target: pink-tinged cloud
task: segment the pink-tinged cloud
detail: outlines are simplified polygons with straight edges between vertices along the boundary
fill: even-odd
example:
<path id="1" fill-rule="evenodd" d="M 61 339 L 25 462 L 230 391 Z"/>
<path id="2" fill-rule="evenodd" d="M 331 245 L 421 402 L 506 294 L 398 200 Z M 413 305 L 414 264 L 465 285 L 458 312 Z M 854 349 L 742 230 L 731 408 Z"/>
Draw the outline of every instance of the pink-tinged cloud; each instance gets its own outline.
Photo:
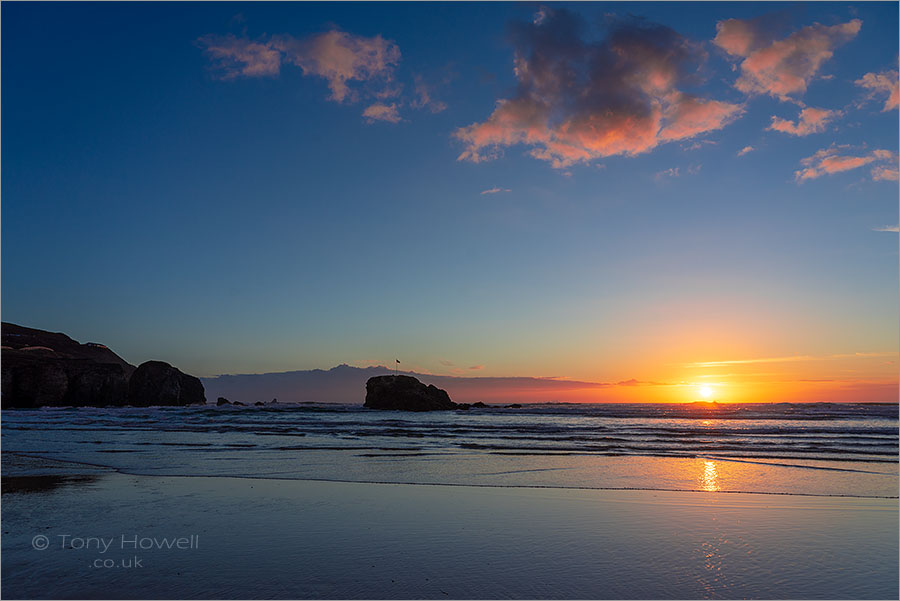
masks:
<path id="1" fill-rule="evenodd" d="M 900 232 L 900 226 L 897 225 L 893 226 L 885 226 L 881 227 L 873 228 L 873 231 L 882 232 L 892 232 L 896 233 Z"/>
<path id="2" fill-rule="evenodd" d="M 896 179 L 897 163 L 897 154 L 891 151 L 880 149 L 875 150 L 861 156 L 852 156 L 839 154 L 848 147 L 842 146 L 833 146 L 818 151 L 810 157 L 801 160 L 802 168 L 795 172 L 795 179 L 799 182 L 855 169 L 872 163 L 876 163 L 872 171 L 872 177 L 876 180 L 889 180 Z"/>
<path id="3" fill-rule="evenodd" d="M 332 93 L 331 98 L 339 103 L 347 99 L 355 100 L 355 95 L 348 85 L 349 81 L 364 81 L 377 78 L 390 80 L 394 66 L 399 62 L 401 54 L 397 45 L 379 35 L 369 38 L 354 35 L 337 30 L 327 32 L 302 39 L 297 39 L 287 35 L 274 36 L 270 44 L 284 54 L 285 60 L 301 68 L 305 75 L 313 75 L 325 78 Z"/>
<path id="4" fill-rule="evenodd" d="M 878 165 L 873 168 L 871 173 L 873 180 L 880 181 L 896 181 L 900 180 L 900 172 L 898 169 L 897 165 L 887 166 L 889 165 Z"/>
<path id="5" fill-rule="evenodd" d="M 376 121 L 384 121 L 392 123 L 399 123 L 402 119 L 399 114 L 396 104 L 384 105 L 386 104 L 377 103 L 368 107 L 364 110 L 363 115 L 370 124 Z"/>
<path id="6" fill-rule="evenodd" d="M 396 44 L 379 36 L 368 38 L 336 30 L 303 38 L 295 38 L 289 35 L 277 35 L 265 40 L 254 41 L 229 34 L 224 36 L 206 35 L 196 40 L 212 61 L 220 78 L 228 80 L 244 77 L 277 76 L 283 63 L 299 66 L 304 74 L 326 78 L 331 94 L 330 98 L 338 102 L 358 100 L 359 94 L 349 86 L 349 82 L 377 82 L 381 85 L 368 91 L 368 95 L 383 99 L 399 95 L 401 87 L 391 84 L 394 68 L 402 57 Z"/>
<path id="7" fill-rule="evenodd" d="M 510 192 L 512 190 L 498 187 L 495 187 L 481 191 L 480 195 L 484 195 L 502 193 Z"/>
<path id="8" fill-rule="evenodd" d="M 426 109 L 433 113 L 439 113 L 447 109 L 447 105 L 443 102 L 432 98 L 432 89 L 424 80 L 421 76 L 415 76 L 415 88 L 416 98 L 410 102 L 410 107 L 416 109 Z"/>
<path id="9" fill-rule="evenodd" d="M 881 94 L 888 94 L 882 111 L 887 111 L 898 108 L 898 102 L 900 102 L 900 91 L 898 91 L 898 70 L 888 70 L 881 73 L 867 73 L 860 79 L 854 83 L 859 86 L 869 90 L 870 96 L 875 96 Z"/>
<path id="10" fill-rule="evenodd" d="M 197 41 L 200 46 L 204 48 L 204 53 L 212 60 L 214 71 L 221 80 L 232 80 L 238 77 L 251 77 L 276 76 L 280 73 L 281 59 L 281 53 L 266 42 L 260 42 L 252 41 L 246 38 L 238 38 L 230 34 L 225 36 L 207 35 L 200 37 Z"/>
<path id="11" fill-rule="evenodd" d="M 767 129 L 797 136 L 804 136 L 825 131 L 826 125 L 838 117 L 842 115 L 842 111 L 835 111 L 824 109 L 820 109 L 809 107 L 801 111 L 797 122 L 773 116 L 771 123 Z"/>
<path id="12" fill-rule="evenodd" d="M 765 29 L 759 22 L 732 19 L 717 23 L 717 35 L 713 42 L 731 55 L 743 59 L 740 65 L 741 73 L 735 85 L 740 90 L 749 94 L 767 94 L 786 101 L 790 96 L 803 94 L 824 63 L 831 58 L 836 48 L 854 38 L 860 30 L 862 23 L 859 19 L 832 26 L 825 26 L 817 23 L 803 28 L 784 39 L 768 42 Z"/>
<path id="13" fill-rule="evenodd" d="M 737 156 L 743 156 L 749 153 L 754 151 L 756 149 L 753 147 L 748 145 L 741 149 L 737 154 Z"/>
<path id="14" fill-rule="evenodd" d="M 667 27 L 642 23 L 613 23 L 605 41 L 582 40 L 581 32 L 586 29 L 578 17 L 566 10 L 545 8 L 532 23 L 518 23 L 513 29 L 515 74 L 519 87 L 515 97 L 498 100 L 491 115 L 484 121 L 456 130 L 454 136 L 465 144 L 459 160 L 479 162 L 499 157 L 503 148 L 520 144 L 530 147 L 529 154 L 558 168 L 615 155 L 632 156 L 650 151 L 663 142 L 686 139 L 724 127 L 742 113 L 742 106 L 686 95 L 677 86 L 689 80 L 705 56 L 699 48 Z"/>

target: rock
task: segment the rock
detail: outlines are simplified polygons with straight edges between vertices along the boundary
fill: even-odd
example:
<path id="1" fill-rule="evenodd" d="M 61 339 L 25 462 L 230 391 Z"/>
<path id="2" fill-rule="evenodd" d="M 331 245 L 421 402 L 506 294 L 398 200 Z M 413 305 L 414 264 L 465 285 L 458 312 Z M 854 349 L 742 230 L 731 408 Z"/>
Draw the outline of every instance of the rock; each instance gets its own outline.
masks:
<path id="1" fill-rule="evenodd" d="M 517 403 L 512 404 L 508 405 L 507 404 L 506 408 L 522 408 L 522 405 Z"/>
<path id="2" fill-rule="evenodd" d="M 369 408 L 378 409 L 415 411 L 423 411 L 457 409 L 459 406 L 451 400 L 447 392 L 432 385 L 427 386 L 414 377 L 398 375 L 373 376 L 366 382 L 366 397 L 364 406 Z"/>
<path id="3" fill-rule="evenodd" d="M 263 406 L 266 404 L 260 401 L 258 401 L 254 403 L 254 406 Z"/>
<path id="4" fill-rule="evenodd" d="M 484 403 L 479 401 L 472 404 L 472 407 L 475 408 L 487 408 L 487 405 Z"/>
<path id="5" fill-rule="evenodd" d="M 232 403 L 234 404 L 232 405 L 237 406 L 247 406 L 243 403 L 238 401 L 236 401 Z"/>
<path id="6" fill-rule="evenodd" d="M 198 378 L 185 374 L 176 368 L 162 361 L 147 361 L 139 366 L 131 377 L 128 389 L 128 404 L 135 406 L 205 404 L 206 401 L 203 386 Z"/>
<path id="7" fill-rule="evenodd" d="M 44 406 L 99 406 L 122 405 L 126 403 L 129 378 L 136 369 L 106 347 L 95 343 L 81 344 L 62 333 L 53 333 L 3 322 L 2 327 L 2 393 L 2 408 L 28 408 Z"/>
<path id="8" fill-rule="evenodd" d="M 218 406 L 229 405 L 233 405 L 230 401 L 223 397 L 218 397 L 216 405 Z"/>
<path id="9" fill-rule="evenodd" d="M 465 403 L 458 403 L 456 409 L 459 410 L 470 410 L 472 406 L 471 404 Z"/>

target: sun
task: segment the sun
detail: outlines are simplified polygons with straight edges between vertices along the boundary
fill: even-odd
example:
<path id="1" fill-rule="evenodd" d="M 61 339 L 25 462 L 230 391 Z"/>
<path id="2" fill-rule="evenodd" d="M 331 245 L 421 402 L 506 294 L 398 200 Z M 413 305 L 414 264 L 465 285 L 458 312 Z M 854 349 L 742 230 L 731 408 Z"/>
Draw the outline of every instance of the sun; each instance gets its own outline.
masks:
<path id="1" fill-rule="evenodd" d="M 699 394 L 706 399 L 710 398 L 712 396 L 713 392 L 712 388 L 708 386 L 703 386 L 699 388 Z"/>

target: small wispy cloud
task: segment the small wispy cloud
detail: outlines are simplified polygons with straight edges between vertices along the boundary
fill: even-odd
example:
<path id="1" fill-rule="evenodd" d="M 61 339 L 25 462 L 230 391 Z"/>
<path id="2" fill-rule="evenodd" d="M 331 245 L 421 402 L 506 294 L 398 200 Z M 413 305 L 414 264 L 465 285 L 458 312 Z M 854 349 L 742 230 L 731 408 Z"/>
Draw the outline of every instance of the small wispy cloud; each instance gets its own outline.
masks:
<path id="1" fill-rule="evenodd" d="M 794 173 L 797 183 L 820 177 L 850 170 L 874 163 L 871 173 L 873 180 L 897 181 L 897 165 L 898 155 L 891 151 L 883 149 L 877 149 L 865 154 L 861 155 L 853 151 L 847 145 L 833 146 L 820 150 L 811 156 L 801 160 L 802 168 Z"/>
<path id="2" fill-rule="evenodd" d="M 502 188 L 496 187 L 492 187 L 494 188 L 487 189 L 480 192 L 481 195 L 492 194 L 502 193 L 506 193 L 511 192 L 511 189 Z"/>
<path id="3" fill-rule="evenodd" d="M 674 167 L 657 172 L 654 176 L 655 180 L 660 180 L 666 178 L 673 177 L 679 177 L 680 173 L 680 167 Z"/>
<path id="4" fill-rule="evenodd" d="M 756 150 L 753 146 L 748 145 L 743 148 L 739 151 L 738 150 L 737 156 L 743 156 L 747 154 Z"/>
<path id="5" fill-rule="evenodd" d="M 384 121 L 392 123 L 397 123 L 402 120 L 396 104 L 392 104 L 388 105 L 380 103 L 376 103 L 368 107 L 364 110 L 363 115 L 367 120 L 368 123 L 373 123 L 376 121 Z"/>
<path id="6" fill-rule="evenodd" d="M 699 367 L 703 368 L 733 365 L 771 363 L 803 362 L 810 361 L 823 361 L 852 358 L 870 358 L 894 356 L 898 354 L 897 352 L 860 352 L 856 353 L 852 353 L 825 355 L 799 355 L 775 357 L 756 358 L 702 362 L 697 362 L 685 364 L 686 367 Z"/>
<path id="7" fill-rule="evenodd" d="M 887 95 L 882 111 L 885 112 L 893 109 L 897 109 L 900 104 L 900 93 L 898 81 L 898 70 L 888 70 L 880 73 L 867 73 L 860 79 L 855 81 L 855 84 L 868 90 L 870 98 L 883 94 Z"/>
<path id="8" fill-rule="evenodd" d="M 775 116 L 772 116 L 771 123 L 766 130 L 779 132 L 797 136 L 806 136 L 811 134 L 824 132 L 827 125 L 832 121 L 843 114 L 842 111 L 813 108 L 809 107 L 803 109 L 800 113 L 797 122 Z"/>
<path id="9" fill-rule="evenodd" d="M 442 359 L 438 361 L 440 364 L 448 367 L 452 367 L 455 366 L 455 363 L 451 361 Z"/>
<path id="10" fill-rule="evenodd" d="M 483 365 L 476 365 L 468 367 L 469 370 L 483 370 L 485 366 Z"/>
<path id="11" fill-rule="evenodd" d="M 886 226 L 873 228 L 872 227 L 873 231 L 882 232 L 896 232 L 894 233 L 900 232 L 900 226 L 895 225 L 893 226 Z"/>

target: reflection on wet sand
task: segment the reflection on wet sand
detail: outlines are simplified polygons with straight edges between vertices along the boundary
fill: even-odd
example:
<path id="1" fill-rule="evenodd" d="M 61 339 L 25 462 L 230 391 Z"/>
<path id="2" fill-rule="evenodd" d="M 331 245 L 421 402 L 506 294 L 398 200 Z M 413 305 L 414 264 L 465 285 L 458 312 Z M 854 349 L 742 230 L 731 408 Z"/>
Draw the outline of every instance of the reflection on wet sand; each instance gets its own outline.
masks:
<path id="1" fill-rule="evenodd" d="M 721 490 L 718 480 L 718 472 L 714 461 L 705 460 L 704 463 L 703 470 L 699 478 L 700 482 L 700 488 L 705 491 L 714 492 Z"/>
<path id="2" fill-rule="evenodd" d="M 90 483 L 96 480 L 98 476 L 90 475 L 29 475 L 25 476 L 2 476 L 2 494 L 19 493 L 34 493 L 49 492 L 68 485 Z"/>

